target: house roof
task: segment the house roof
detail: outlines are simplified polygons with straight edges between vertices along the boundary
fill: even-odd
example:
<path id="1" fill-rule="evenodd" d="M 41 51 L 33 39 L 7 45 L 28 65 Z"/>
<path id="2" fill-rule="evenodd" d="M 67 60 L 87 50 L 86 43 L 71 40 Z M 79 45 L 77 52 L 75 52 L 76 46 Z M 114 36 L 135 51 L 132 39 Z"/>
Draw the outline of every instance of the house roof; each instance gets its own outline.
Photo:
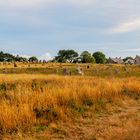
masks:
<path id="1" fill-rule="evenodd" d="M 125 61 L 125 63 L 129 63 L 133 64 L 134 63 L 134 59 L 129 59 Z"/>
<path id="2" fill-rule="evenodd" d="M 138 55 L 137 54 L 135 59 L 140 59 L 140 56 Z"/>
<path id="3" fill-rule="evenodd" d="M 123 60 L 120 58 L 116 58 L 118 57 L 114 58 L 108 58 L 111 59 L 113 62 L 118 63 L 123 63 Z"/>

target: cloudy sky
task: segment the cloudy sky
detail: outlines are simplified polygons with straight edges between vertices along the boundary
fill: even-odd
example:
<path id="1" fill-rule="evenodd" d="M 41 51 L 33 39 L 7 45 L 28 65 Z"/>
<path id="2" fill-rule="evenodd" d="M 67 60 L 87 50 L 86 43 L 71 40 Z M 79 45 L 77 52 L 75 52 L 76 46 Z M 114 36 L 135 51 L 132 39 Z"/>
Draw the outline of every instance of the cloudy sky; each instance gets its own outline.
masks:
<path id="1" fill-rule="evenodd" d="M 55 56 L 60 49 L 74 49 L 80 52 L 85 50 L 89 50 L 91 52 L 99 51 L 103 51 L 108 56 L 114 57 L 117 56 L 135 56 L 136 54 L 140 54 L 140 0 L 0 0 L 0 50 L 11 53 L 15 54 L 28 55 L 35 55 L 41 58 L 51 58 L 51 56 Z"/>

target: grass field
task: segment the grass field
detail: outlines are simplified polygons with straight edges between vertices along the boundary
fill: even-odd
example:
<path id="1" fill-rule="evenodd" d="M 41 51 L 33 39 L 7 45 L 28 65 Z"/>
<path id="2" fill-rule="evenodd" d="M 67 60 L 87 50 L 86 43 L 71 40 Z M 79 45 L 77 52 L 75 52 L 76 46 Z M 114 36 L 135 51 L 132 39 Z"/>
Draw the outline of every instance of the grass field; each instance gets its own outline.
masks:
<path id="1" fill-rule="evenodd" d="M 140 133 L 139 135 L 140 125 L 140 66 L 110 65 L 91 65 L 87 68 L 88 63 L 83 65 L 73 64 L 54 64 L 50 63 L 46 64 L 26 64 L 18 63 L 16 68 L 11 64 L 1 64 L 0 69 L 0 133 L 1 139 L 7 140 L 12 139 L 46 140 L 47 139 L 83 139 L 87 140 L 104 139 L 131 139 L 136 140 L 140 139 Z M 80 77 L 76 72 L 76 67 L 81 67 L 86 75 Z M 67 68 L 72 72 L 71 76 L 63 76 L 62 72 L 63 68 Z M 5 70 L 3 75 L 3 69 Z"/>
<path id="2" fill-rule="evenodd" d="M 72 64 L 66 63 L 68 64 L 54 63 L 44 63 L 46 64 L 40 63 L 35 64 L 33 63 L 16 63 L 17 66 L 15 68 L 13 63 L 0 63 L 0 73 L 3 74 L 4 73 L 9 74 L 52 74 L 63 75 L 63 70 L 64 68 L 68 69 L 71 73 L 71 75 L 78 75 L 76 70 L 78 67 L 82 68 L 83 71 L 86 76 L 91 76 L 108 77 L 132 77 L 130 76 L 140 77 L 140 66 L 138 65 L 114 65 L 108 64 L 104 65 L 92 64 Z M 87 68 L 88 67 L 90 68 Z"/>

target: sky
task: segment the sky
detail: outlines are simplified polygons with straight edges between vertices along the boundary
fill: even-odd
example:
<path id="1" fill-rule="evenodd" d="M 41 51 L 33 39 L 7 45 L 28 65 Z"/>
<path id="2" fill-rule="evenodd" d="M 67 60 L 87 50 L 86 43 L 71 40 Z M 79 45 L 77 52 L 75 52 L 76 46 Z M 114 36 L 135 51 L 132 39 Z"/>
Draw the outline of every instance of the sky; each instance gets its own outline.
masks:
<path id="1" fill-rule="evenodd" d="M 87 50 L 92 53 L 96 51 L 101 51 L 105 53 L 107 57 L 117 57 L 134 56 L 140 54 L 140 0 L 0 0 L 0 50 L 6 52 L 14 54 L 19 54 L 23 56 L 30 56 L 34 55 L 42 59 L 48 60 L 57 55 L 57 52 L 62 49 L 74 49 L 80 53 L 83 51 Z"/>

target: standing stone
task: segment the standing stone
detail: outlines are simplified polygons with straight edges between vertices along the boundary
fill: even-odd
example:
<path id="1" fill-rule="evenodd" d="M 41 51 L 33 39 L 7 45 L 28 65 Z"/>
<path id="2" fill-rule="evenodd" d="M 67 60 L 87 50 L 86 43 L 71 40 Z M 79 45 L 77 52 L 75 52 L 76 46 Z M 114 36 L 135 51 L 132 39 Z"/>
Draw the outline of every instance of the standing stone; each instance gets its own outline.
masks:
<path id="1" fill-rule="evenodd" d="M 88 65 L 87 68 L 88 69 L 91 67 Z"/>
<path id="2" fill-rule="evenodd" d="M 18 64 L 14 63 L 14 67 L 17 67 L 17 65 Z"/>
<path id="3" fill-rule="evenodd" d="M 5 68 L 2 70 L 3 74 L 6 74 L 6 69 Z"/>
<path id="4" fill-rule="evenodd" d="M 63 71 L 63 75 L 69 75 L 69 70 L 66 68 L 64 68 Z"/>
<path id="5" fill-rule="evenodd" d="M 83 77 L 84 73 L 80 67 L 78 67 L 77 70 L 78 75 L 82 75 Z"/>
<path id="6" fill-rule="evenodd" d="M 55 74 L 58 74 L 59 70 L 58 72 L 58 69 L 55 69 Z"/>

